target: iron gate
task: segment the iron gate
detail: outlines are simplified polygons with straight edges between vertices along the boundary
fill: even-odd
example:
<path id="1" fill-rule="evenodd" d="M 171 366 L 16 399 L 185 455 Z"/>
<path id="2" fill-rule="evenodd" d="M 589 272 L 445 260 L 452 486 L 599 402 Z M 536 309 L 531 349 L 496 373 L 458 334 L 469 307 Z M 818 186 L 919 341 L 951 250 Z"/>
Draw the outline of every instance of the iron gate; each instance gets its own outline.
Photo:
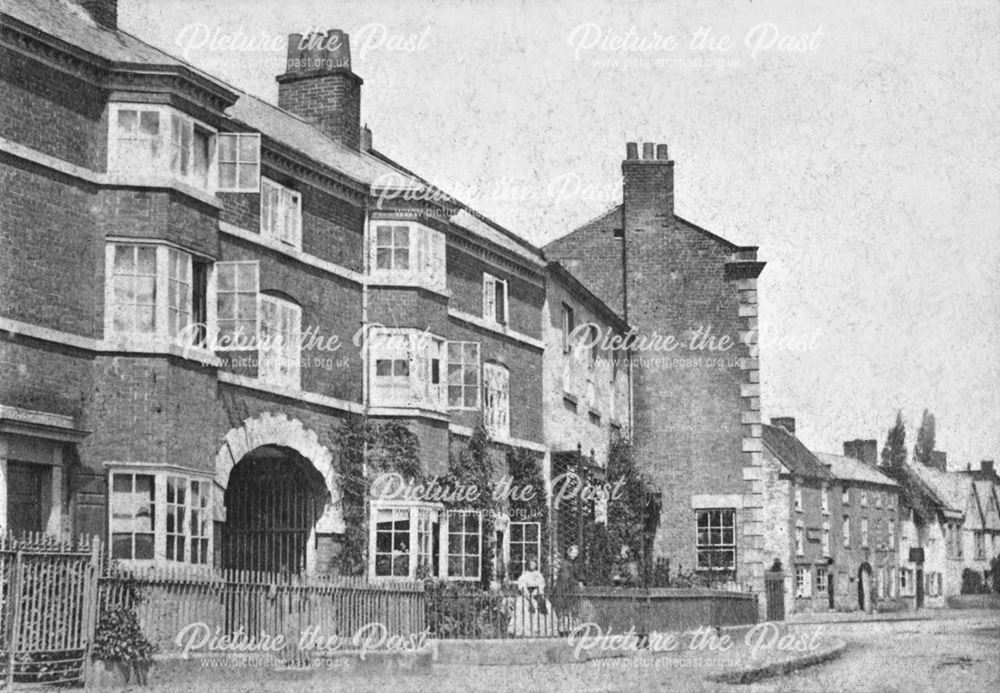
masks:
<path id="1" fill-rule="evenodd" d="M 98 585 L 99 541 L 65 542 L 38 534 L 30 534 L 22 537 L 0 537 L 0 589 L 3 593 L 0 608 L 0 678 L 8 689 L 18 684 L 70 684 L 83 682 L 96 622 Z"/>

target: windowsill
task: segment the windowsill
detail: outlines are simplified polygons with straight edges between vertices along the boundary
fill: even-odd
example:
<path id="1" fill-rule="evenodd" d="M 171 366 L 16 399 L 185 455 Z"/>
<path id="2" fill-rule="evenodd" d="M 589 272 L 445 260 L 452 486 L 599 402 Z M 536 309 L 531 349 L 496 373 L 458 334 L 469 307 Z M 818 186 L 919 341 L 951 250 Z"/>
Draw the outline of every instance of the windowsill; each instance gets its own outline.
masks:
<path id="1" fill-rule="evenodd" d="M 417 274 L 395 275 L 376 270 L 370 273 L 366 281 L 367 285 L 373 287 L 386 287 L 413 288 L 435 294 L 450 300 L 452 296 L 452 292 L 446 288 L 433 285 Z"/>
<path id="2" fill-rule="evenodd" d="M 373 405 L 369 407 L 368 414 L 372 416 L 415 416 L 432 419 L 440 421 L 449 422 L 451 417 L 447 412 L 439 409 L 403 404 L 395 404 L 393 405 Z"/>

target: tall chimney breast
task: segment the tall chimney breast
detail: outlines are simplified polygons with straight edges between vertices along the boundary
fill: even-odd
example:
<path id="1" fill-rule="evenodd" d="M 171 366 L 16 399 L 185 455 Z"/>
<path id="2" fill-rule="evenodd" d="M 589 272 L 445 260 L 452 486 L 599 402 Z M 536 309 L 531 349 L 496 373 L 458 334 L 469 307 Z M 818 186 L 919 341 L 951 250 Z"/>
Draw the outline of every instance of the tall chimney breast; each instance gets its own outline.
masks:
<path id="1" fill-rule="evenodd" d="M 278 105 L 310 122 L 331 139 L 357 151 L 361 145 L 360 103 L 363 80 L 352 71 L 349 35 L 340 30 L 330 30 L 325 33 L 290 34 L 287 49 L 286 72 L 276 78 L 279 84 Z"/>

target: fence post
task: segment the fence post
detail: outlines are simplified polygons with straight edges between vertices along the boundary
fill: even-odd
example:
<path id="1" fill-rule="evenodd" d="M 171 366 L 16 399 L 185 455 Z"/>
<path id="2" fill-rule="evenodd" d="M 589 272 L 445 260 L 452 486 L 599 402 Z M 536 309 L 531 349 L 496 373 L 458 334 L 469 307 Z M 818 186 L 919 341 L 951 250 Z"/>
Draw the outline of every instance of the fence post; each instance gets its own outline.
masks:
<path id="1" fill-rule="evenodd" d="M 6 686 L 9 690 L 13 685 L 15 657 L 20 626 L 23 576 L 22 577 L 23 557 L 23 552 L 19 549 L 16 553 L 8 595 L 8 601 L 10 608 L 8 624 L 8 636 L 7 640 L 9 649 L 8 656 L 6 678 Z"/>
<path id="2" fill-rule="evenodd" d="M 101 563 L 101 542 L 99 536 L 92 536 L 90 561 L 87 571 L 87 580 L 85 581 L 82 626 L 86 644 L 83 655 L 82 671 L 85 687 L 90 685 L 92 676 L 92 664 L 91 659 L 96 633 L 100 596 L 100 581 L 102 576 Z"/>

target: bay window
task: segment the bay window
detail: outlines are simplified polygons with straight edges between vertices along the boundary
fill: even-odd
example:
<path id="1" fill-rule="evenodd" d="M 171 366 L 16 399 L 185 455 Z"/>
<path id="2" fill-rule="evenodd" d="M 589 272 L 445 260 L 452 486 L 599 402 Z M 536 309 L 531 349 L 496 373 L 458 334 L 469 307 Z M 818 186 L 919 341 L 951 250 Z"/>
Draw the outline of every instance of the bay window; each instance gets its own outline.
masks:
<path id="1" fill-rule="evenodd" d="M 509 410 L 510 406 L 509 381 L 509 372 L 507 368 L 497 363 L 485 363 L 483 367 L 484 397 L 484 424 L 488 432 L 495 438 L 507 438 L 510 434 L 510 427 Z"/>
<path id="2" fill-rule="evenodd" d="M 289 301 L 268 295 L 260 295 L 259 359 L 258 378 L 262 381 L 281 386 L 296 389 L 300 388 L 300 357 L 301 307 Z"/>
<path id="3" fill-rule="evenodd" d="M 263 236 L 283 243 L 297 249 L 301 249 L 301 195 L 297 192 L 266 178 L 261 178 L 260 231 Z"/>
<path id="4" fill-rule="evenodd" d="M 480 377 L 480 345 L 476 342 L 448 342 L 448 404 L 450 408 L 461 409 L 479 409 Z"/>
<path id="5" fill-rule="evenodd" d="M 162 244 L 121 242 L 117 241 L 106 245 L 105 290 L 105 334 L 107 339 L 121 348 L 150 348 L 173 341 L 185 346 L 201 341 L 205 330 L 189 330 L 198 321 L 204 323 L 207 318 L 208 264 L 186 252 Z"/>
<path id="6" fill-rule="evenodd" d="M 498 278 L 488 273 L 483 273 L 483 317 L 487 322 L 506 326 L 509 322 L 508 295 L 507 291 L 508 287 L 507 281 Z"/>
<path id="7" fill-rule="evenodd" d="M 208 478 L 170 470 L 122 468 L 111 471 L 109 510 L 110 557 L 115 560 L 134 561 L 160 564 L 165 562 L 207 566 L 211 555 L 211 482 Z"/>
<path id="8" fill-rule="evenodd" d="M 370 401 L 375 406 L 408 406 L 441 409 L 445 407 L 447 395 L 443 377 L 443 360 L 445 356 L 445 340 L 432 334 L 408 328 L 393 329 L 373 328 L 369 334 Z"/>
<path id="9" fill-rule="evenodd" d="M 213 178 L 215 159 L 215 131 L 191 117 L 169 106 L 148 104 L 116 104 L 111 104 L 109 117 L 110 125 L 108 171 L 112 173 L 151 176 L 166 176 L 205 190 L 215 188 Z"/>
<path id="10" fill-rule="evenodd" d="M 391 222 L 374 222 L 369 244 L 371 274 L 376 280 L 394 284 L 423 286 L 439 291 L 446 290 L 446 243 L 444 233 L 419 224 Z"/>
<path id="11" fill-rule="evenodd" d="M 735 509 L 710 509 L 697 511 L 697 531 L 696 535 L 697 569 L 715 571 L 735 571 Z"/>
<path id="12" fill-rule="evenodd" d="M 440 505 L 429 503 L 407 503 L 384 501 L 372 503 L 370 524 L 368 574 L 371 579 L 417 580 L 426 577 L 437 577 L 462 580 L 477 580 L 481 574 L 482 532 L 481 512 L 471 510 L 444 510 Z"/>

